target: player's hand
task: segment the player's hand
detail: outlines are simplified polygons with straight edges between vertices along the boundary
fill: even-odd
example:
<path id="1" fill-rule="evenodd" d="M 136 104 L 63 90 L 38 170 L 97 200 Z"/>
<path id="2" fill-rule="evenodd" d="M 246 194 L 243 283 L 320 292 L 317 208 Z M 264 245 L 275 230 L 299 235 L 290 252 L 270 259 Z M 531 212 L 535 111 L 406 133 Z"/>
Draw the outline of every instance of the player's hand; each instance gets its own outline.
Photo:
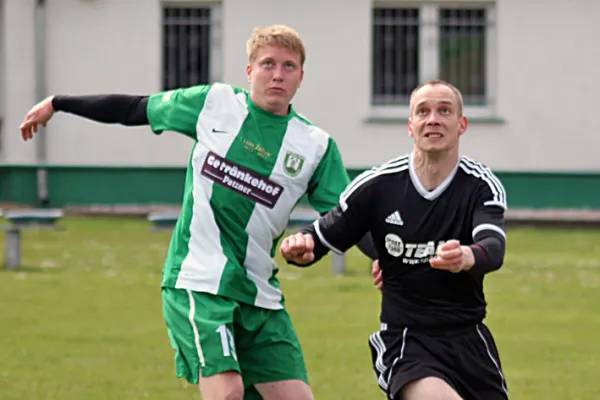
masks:
<path id="1" fill-rule="evenodd" d="M 436 256 L 430 259 L 430 265 L 434 268 L 442 270 L 447 270 L 454 273 L 457 273 L 461 271 L 470 269 L 474 263 L 474 256 L 470 247 L 466 246 L 461 246 L 457 240 L 450 240 L 438 247 Z"/>
<path id="2" fill-rule="evenodd" d="M 27 140 L 32 139 L 34 134 L 37 133 L 39 124 L 45 127 L 47 123 L 53 115 L 55 111 L 52 105 L 52 96 L 42 101 L 37 104 L 27 113 L 25 118 L 19 128 L 21 132 L 23 140 Z"/>
<path id="3" fill-rule="evenodd" d="M 314 260 L 314 241 L 311 235 L 299 232 L 284 239 L 280 247 L 281 254 L 287 262 L 293 262 L 299 265 L 306 265 Z"/>
<path id="4" fill-rule="evenodd" d="M 374 279 L 374 284 L 381 292 L 382 288 L 382 273 L 379 264 L 378 260 L 374 260 L 372 264 L 372 275 Z"/>

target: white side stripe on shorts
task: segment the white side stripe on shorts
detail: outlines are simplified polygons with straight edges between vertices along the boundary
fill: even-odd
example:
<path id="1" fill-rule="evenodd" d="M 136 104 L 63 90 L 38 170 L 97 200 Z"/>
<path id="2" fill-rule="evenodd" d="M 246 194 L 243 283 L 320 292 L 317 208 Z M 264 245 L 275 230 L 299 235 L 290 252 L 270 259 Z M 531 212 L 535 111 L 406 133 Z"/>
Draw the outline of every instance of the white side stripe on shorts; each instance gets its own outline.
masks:
<path id="1" fill-rule="evenodd" d="M 403 331 L 403 336 L 401 349 L 400 354 L 398 357 L 396 357 L 388 371 L 386 381 L 385 379 L 385 384 L 386 388 L 390 386 L 389 385 L 391 378 L 393 374 L 393 370 L 397 362 L 403 358 L 406 345 L 406 338 L 407 330 L 407 326 Z"/>
<path id="2" fill-rule="evenodd" d="M 369 337 L 370 341 L 373 346 L 376 350 L 377 354 L 375 365 L 376 369 L 382 374 L 385 370 L 385 366 L 383 363 L 383 356 L 386 350 L 386 346 L 381 337 L 380 332 L 376 332 Z"/>
<path id="3" fill-rule="evenodd" d="M 484 344 L 486 348 L 487 353 L 492 362 L 496 368 L 500 377 L 501 381 L 501 386 L 503 390 L 507 395 L 508 393 L 507 388 L 505 383 L 505 379 L 498 363 L 495 359 L 491 353 L 490 348 L 485 338 L 480 330 L 479 325 L 477 325 L 476 328 L 478 333 Z"/>
<path id="4" fill-rule="evenodd" d="M 405 328 L 403 332 L 402 347 L 401 345 L 400 355 L 396 357 L 391 366 L 389 367 L 385 365 L 383 359 L 386 349 L 385 344 L 381 336 L 381 331 L 373 333 L 369 339 L 377 354 L 375 365 L 375 367 L 379 373 L 377 379 L 379 385 L 384 391 L 387 390 L 392 374 L 393 368 L 397 362 L 403 358 L 406 344 L 406 340 L 407 328 Z M 386 370 L 388 374 L 385 374 Z"/>
<path id="5" fill-rule="evenodd" d="M 195 313 L 195 304 L 192 292 L 191 290 L 187 289 L 188 297 L 189 295 L 190 307 L 189 320 L 193 330 L 194 338 L 194 342 L 197 352 L 201 366 L 203 367 L 205 366 L 205 362 L 199 338 L 199 333 L 194 319 Z"/>

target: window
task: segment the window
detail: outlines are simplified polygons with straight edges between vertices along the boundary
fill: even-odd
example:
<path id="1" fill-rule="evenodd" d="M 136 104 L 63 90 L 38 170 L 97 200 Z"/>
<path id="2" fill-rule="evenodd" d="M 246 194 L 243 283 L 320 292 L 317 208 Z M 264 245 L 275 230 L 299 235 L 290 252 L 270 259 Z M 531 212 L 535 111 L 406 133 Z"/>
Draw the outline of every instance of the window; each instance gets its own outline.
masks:
<path id="1" fill-rule="evenodd" d="M 221 71 L 220 58 L 221 45 L 220 40 L 220 8 L 216 5 L 201 5 L 203 6 L 185 7 L 164 6 L 162 18 L 163 31 L 162 40 L 163 48 L 163 89 L 167 90 L 175 88 L 211 83 L 219 80 Z"/>
<path id="2" fill-rule="evenodd" d="M 466 110 L 470 115 L 489 116 L 493 113 L 493 106 L 495 102 L 495 10 L 493 4 L 472 5 L 468 3 L 458 6 L 445 6 L 429 4 L 412 6 L 408 3 L 390 5 L 390 1 L 373 9 L 372 86 L 372 105 L 375 114 L 399 116 L 398 111 L 402 109 L 402 116 L 408 116 L 407 108 L 411 92 L 419 83 L 432 79 L 443 79 L 455 85 L 462 91 Z"/>

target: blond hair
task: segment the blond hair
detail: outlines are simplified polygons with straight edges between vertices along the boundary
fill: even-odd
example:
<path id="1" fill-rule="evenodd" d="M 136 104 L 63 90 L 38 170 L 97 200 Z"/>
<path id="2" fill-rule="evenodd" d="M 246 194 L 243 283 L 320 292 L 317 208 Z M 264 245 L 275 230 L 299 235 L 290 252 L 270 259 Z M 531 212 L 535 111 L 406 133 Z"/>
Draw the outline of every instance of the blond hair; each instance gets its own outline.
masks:
<path id="1" fill-rule="evenodd" d="M 434 79 L 421 84 L 416 87 L 412 92 L 410 96 L 410 108 L 411 116 L 414 108 L 413 102 L 413 98 L 417 91 L 426 86 L 442 85 L 447 87 L 451 89 L 456 98 L 458 102 L 458 107 L 457 111 L 459 116 L 462 116 L 463 112 L 463 98 L 461 93 L 459 89 L 453 85 L 443 80 L 438 79 Z"/>
<path id="2" fill-rule="evenodd" d="M 303 67 L 306 57 L 306 52 L 304 44 L 299 34 L 293 29 L 284 25 L 272 25 L 270 26 L 258 27 L 254 29 L 252 34 L 247 43 L 247 50 L 249 62 L 251 63 L 255 61 L 259 50 L 261 47 L 271 45 L 282 47 L 300 55 L 301 63 Z"/>

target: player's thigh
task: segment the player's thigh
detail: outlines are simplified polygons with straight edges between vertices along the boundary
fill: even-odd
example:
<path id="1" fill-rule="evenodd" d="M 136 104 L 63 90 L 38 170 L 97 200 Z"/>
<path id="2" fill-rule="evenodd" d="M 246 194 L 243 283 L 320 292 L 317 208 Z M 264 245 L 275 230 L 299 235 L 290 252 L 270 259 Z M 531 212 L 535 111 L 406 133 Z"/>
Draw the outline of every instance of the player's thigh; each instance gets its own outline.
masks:
<path id="1" fill-rule="evenodd" d="M 302 349 L 289 315 L 286 310 L 265 310 L 250 306 L 241 304 L 240 309 L 241 315 L 240 324 L 236 326 L 238 351 L 238 355 L 244 380 L 245 388 L 254 385 L 264 391 L 271 391 L 272 385 L 259 385 L 262 384 L 289 381 L 275 387 L 287 388 L 292 387 L 297 389 L 302 393 L 307 393 L 311 390 L 308 386 L 308 376 Z"/>
<path id="2" fill-rule="evenodd" d="M 400 399 L 405 400 L 462 400 L 461 396 L 447 383 L 442 379 L 435 377 L 426 377 L 406 384 L 401 391 Z"/>
<path id="3" fill-rule="evenodd" d="M 182 377 L 194 384 L 199 383 L 200 377 L 207 378 L 227 371 L 234 372 L 226 377 L 204 380 L 204 382 L 218 382 L 213 385 L 220 386 L 220 382 L 226 380 L 236 387 L 235 382 L 228 378 L 241 372 L 235 348 L 234 315 L 238 307 L 237 302 L 220 296 L 181 289 L 163 288 L 163 312 L 172 346 L 175 351 L 175 359 L 177 376 Z"/>

